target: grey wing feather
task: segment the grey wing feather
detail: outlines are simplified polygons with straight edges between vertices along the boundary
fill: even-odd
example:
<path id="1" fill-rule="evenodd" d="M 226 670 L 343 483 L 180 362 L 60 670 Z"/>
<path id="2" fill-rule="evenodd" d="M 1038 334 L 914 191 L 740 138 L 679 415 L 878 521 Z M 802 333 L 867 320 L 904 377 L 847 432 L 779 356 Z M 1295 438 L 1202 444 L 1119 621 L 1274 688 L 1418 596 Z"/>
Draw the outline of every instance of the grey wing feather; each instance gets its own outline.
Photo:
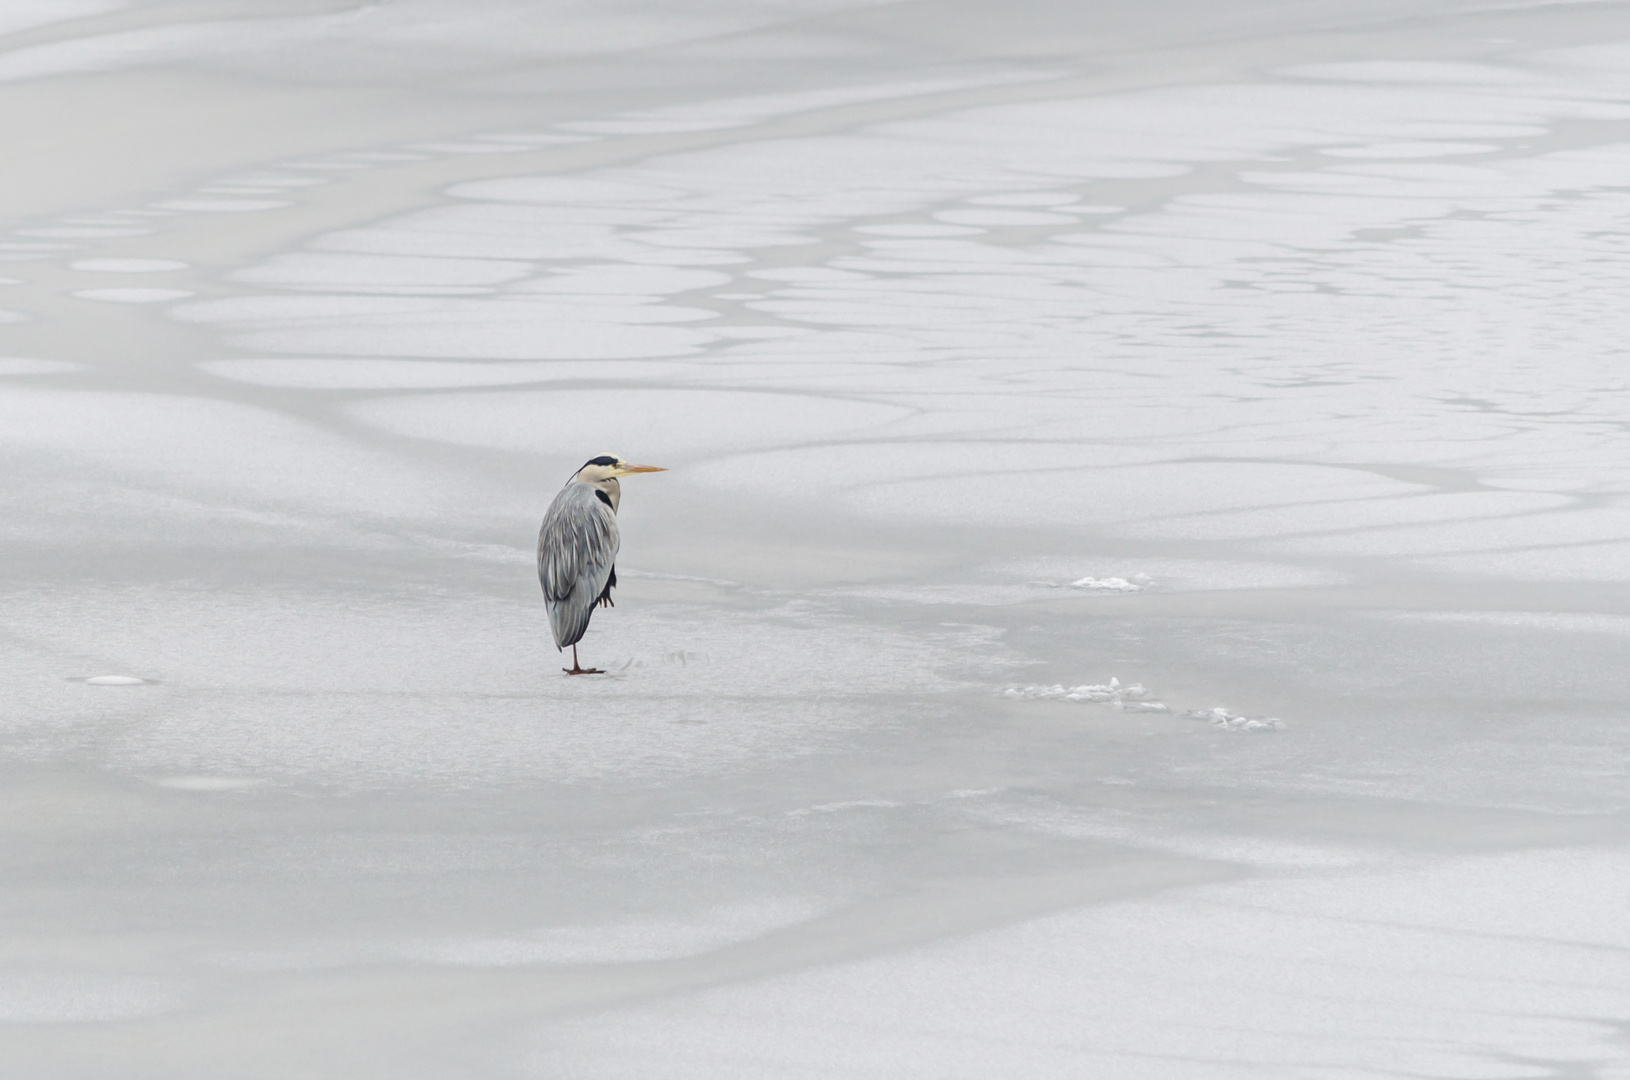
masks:
<path id="1" fill-rule="evenodd" d="M 594 607 L 610 576 L 621 540 L 613 509 L 597 497 L 597 490 L 588 484 L 568 483 L 549 506 L 540 529 L 538 549 L 538 570 L 554 637 L 559 649 L 577 643 L 585 633 Z"/>

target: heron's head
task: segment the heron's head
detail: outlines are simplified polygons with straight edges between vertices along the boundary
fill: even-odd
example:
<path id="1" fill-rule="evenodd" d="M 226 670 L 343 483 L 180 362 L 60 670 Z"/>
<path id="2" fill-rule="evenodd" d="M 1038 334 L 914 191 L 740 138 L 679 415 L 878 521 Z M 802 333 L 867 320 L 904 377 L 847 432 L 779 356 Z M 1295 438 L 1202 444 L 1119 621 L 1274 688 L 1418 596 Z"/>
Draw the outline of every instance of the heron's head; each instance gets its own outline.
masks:
<path id="1" fill-rule="evenodd" d="M 575 479 L 581 482 L 594 484 L 632 474 L 666 471 L 663 467 L 631 464 L 613 455 L 601 455 L 589 460 L 576 474 Z"/>

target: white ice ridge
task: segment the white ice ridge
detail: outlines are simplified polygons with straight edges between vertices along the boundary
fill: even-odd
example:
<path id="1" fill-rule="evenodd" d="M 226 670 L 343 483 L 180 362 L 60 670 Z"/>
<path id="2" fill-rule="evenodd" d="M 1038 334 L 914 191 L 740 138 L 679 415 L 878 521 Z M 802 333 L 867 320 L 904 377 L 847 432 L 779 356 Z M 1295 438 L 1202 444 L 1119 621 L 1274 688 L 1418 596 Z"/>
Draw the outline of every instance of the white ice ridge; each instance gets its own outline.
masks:
<path id="1" fill-rule="evenodd" d="M 1020 700 L 1059 700 L 1108 704 L 1117 709 L 1132 712 L 1169 712 L 1168 706 L 1154 699 L 1154 695 L 1139 683 L 1124 687 L 1113 676 L 1108 684 L 1083 685 L 1067 688 L 1061 685 L 1046 686 L 1010 687 L 1001 692 L 1003 697 Z"/>
<path id="2" fill-rule="evenodd" d="M 1232 713 L 1219 705 L 1207 710 L 1195 710 L 1183 714 L 1188 718 L 1205 720 L 1215 727 L 1231 731 L 1249 731 L 1282 730 L 1285 726 L 1282 720 L 1272 717 L 1254 719 Z"/>
<path id="3" fill-rule="evenodd" d="M 1139 573 L 1133 575 L 1131 579 L 1119 577 L 1098 578 L 1087 576 L 1069 583 L 1069 587 L 1097 591 L 1127 592 L 1138 591 L 1154 583 L 1147 574 Z"/>

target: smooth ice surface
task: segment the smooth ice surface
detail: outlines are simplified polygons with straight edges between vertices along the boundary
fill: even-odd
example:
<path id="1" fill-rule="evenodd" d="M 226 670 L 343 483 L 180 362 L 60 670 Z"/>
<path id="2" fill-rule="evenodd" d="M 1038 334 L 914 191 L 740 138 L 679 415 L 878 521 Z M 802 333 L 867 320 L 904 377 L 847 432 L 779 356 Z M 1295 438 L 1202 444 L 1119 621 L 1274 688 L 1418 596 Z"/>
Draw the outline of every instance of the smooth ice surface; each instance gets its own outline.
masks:
<path id="1" fill-rule="evenodd" d="M 82 299 L 120 303 L 138 304 L 164 302 L 183 298 L 193 295 L 189 290 L 138 287 L 92 289 L 76 291 L 73 295 Z"/>
<path id="2" fill-rule="evenodd" d="M 188 264 L 175 260 L 131 258 L 80 259 L 70 264 L 72 270 L 103 273 L 145 273 L 168 272 L 186 269 Z"/>
<path id="3" fill-rule="evenodd" d="M 0 357 L 0 375 L 34 375 L 67 373 L 82 370 L 81 365 L 69 362 L 32 358 L 10 357 Z"/>
<path id="4" fill-rule="evenodd" d="M 1624 922 L 1606 913 L 1599 897 L 1623 894 L 1626 861 L 1594 850 L 1448 860 L 1437 866 L 1378 867 L 1210 886 L 1134 903 L 1111 903 L 915 950 L 634 1007 L 623 1017 L 576 1018 L 536 1034 L 532 1061 L 539 1073 L 589 1076 L 984 1077 L 1015 1074 L 1215 1078 L 1272 1074 L 1287 1075 L 1492 1077 L 1614 1074 L 1624 1048 L 1616 1018 L 1630 1002 Z M 856 1038 L 857 1032 L 875 1032 L 880 1016 L 887 1016 L 893 1038 Z M 1445 903 L 1447 896 L 1479 898 L 1472 906 Z M 1543 1005 L 1532 997 L 1535 984 L 1544 984 Z"/>
<path id="5" fill-rule="evenodd" d="M 362 1077 L 1480 1077 L 1630 1075 L 1623 904 L 1630 876 L 1630 495 L 1624 343 L 1630 336 L 1630 3 L 740 0 L 30 2 L 0 2 L 0 466 L 0 1064 L 4 1077 Z M 533 546 L 542 509 L 585 457 L 608 452 L 670 469 L 624 482 L 616 607 L 598 612 L 580 651 L 605 677 L 565 678 L 536 589 Z"/>

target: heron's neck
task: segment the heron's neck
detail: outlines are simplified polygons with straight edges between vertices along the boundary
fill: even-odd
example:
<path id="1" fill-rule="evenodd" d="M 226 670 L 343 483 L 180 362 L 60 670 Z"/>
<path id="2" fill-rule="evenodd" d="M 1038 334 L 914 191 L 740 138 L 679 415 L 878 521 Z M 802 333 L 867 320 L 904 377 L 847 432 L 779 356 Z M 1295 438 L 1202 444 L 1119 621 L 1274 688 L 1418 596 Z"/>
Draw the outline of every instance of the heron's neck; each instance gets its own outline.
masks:
<path id="1" fill-rule="evenodd" d="M 613 512 L 617 512 L 620 501 L 620 485 L 617 477 L 609 477 L 599 480 L 579 480 L 605 493 L 610 501 Z"/>

